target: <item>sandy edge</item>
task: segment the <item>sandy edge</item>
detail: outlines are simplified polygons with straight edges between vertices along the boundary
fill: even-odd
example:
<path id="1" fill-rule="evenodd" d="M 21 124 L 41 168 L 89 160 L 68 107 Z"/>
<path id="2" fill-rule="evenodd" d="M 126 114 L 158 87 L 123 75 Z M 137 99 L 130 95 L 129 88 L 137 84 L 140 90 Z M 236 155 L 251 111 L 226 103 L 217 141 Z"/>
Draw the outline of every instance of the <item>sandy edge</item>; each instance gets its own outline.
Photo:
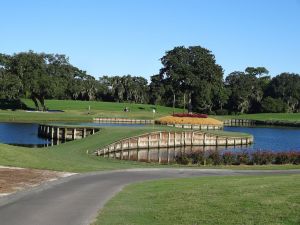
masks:
<path id="1" fill-rule="evenodd" d="M 45 183 L 55 181 L 59 179 L 68 177 L 74 175 L 78 174 L 79 173 L 64 172 L 58 171 L 44 170 L 46 173 L 46 171 L 52 173 L 53 173 L 58 177 L 54 178 L 50 178 L 39 182 L 35 184 L 29 185 L 23 188 L 21 187 L 17 187 L 16 190 L 17 191 L 9 192 L 0 193 L 0 198 L 3 197 L 8 196 L 17 192 L 20 191 L 27 189 L 33 188 L 41 185 Z M 43 171 L 43 170 L 41 169 L 24 168 L 18 167 L 4 166 L 0 165 L 0 169 L 7 169 L 18 170 L 29 169 Z"/>

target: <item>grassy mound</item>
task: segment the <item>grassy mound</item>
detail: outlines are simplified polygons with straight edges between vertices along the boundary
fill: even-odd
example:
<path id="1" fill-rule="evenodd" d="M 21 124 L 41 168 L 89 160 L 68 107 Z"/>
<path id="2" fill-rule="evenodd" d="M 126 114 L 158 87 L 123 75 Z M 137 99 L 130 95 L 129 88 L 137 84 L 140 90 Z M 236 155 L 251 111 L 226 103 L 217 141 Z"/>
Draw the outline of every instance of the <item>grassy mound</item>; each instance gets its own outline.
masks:
<path id="1" fill-rule="evenodd" d="M 221 125 L 224 123 L 214 118 L 201 118 L 185 117 L 167 116 L 164 117 L 160 118 L 159 119 L 155 121 L 160 124 L 188 124 L 207 125 Z"/>

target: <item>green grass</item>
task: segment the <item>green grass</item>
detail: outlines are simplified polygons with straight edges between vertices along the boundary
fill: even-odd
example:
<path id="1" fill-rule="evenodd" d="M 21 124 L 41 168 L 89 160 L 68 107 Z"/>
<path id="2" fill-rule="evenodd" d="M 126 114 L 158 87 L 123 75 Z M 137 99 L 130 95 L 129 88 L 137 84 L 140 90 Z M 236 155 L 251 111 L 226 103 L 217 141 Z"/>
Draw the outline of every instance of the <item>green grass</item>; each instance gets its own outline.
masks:
<path id="1" fill-rule="evenodd" d="M 48 169 L 52 170 L 65 171 L 82 172 L 102 170 L 116 169 L 154 166 L 151 164 L 138 162 L 114 160 L 95 156 L 91 154 L 97 149 L 113 142 L 127 137 L 134 136 L 153 131 L 153 128 L 145 126 L 146 127 L 106 127 L 101 129 L 101 131 L 84 139 L 69 142 L 56 146 L 36 149 L 0 144 L 0 165 L 14 166 L 30 168 Z M 154 130 L 169 131 L 180 130 L 177 128 L 155 126 Z M 159 166 L 157 163 L 153 165 Z"/>
<path id="2" fill-rule="evenodd" d="M 248 225 L 277 225 L 281 224 L 292 225 L 300 224 L 300 194 L 299 190 L 300 184 L 300 175 L 280 175 L 276 176 L 212 177 L 175 179 L 152 181 L 134 184 L 127 187 L 121 192 L 106 204 L 93 225 L 150 225 L 154 224 L 159 225 L 223 225 L 241 225 L 239 224 Z"/>
<path id="3" fill-rule="evenodd" d="M 45 100 L 47 107 L 51 110 L 62 110 L 65 112 L 57 112 L 53 113 L 49 112 L 29 112 L 22 110 L 18 110 L 14 111 L 10 110 L 0 110 L 0 121 L 28 122 L 38 122 L 61 121 L 92 121 L 93 118 L 98 117 L 114 117 L 125 118 L 148 119 L 158 118 L 163 116 L 172 114 L 173 109 L 169 107 L 159 106 L 144 104 L 119 103 L 113 102 L 87 101 L 62 100 Z M 34 108 L 34 104 L 32 100 L 26 99 L 21 100 L 30 108 Z M 131 112 L 124 112 L 123 109 L 128 106 Z M 152 111 L 155 106 L 156 112 L 154 116 Z M 175 109 L 176 112 L 180 112 L 180 109 Z M 89 105 L 91 110 L 88 111 Z"/>
<path id="4" fill-rule="evenodd" d="M 45 102 L 47 107 L 51 110 L 62 110 L 66 112 L 62 113 L 51 113 L 54 118 L 58 119 L 65 114 L 69 114 L 74 117 L 80 117 L 85 120 L 90 118 L 97 117 L 113 117 L 130 118 L 149 119 L 153 119 L 153 108 L 157 109 L 156 110 L 155 117 L 157 118 L 163 116 L 172 114 L 173 108 L 169 107 L 154 105 L 144 104 L 122 103 L 112 102 L 90 101 L 61 100 L 46 100 Z M 34 104 L 32 100 L 28 99 L 21 100 L 30 108 L 34 108 Z M 125 107 L 129 108 L 131 112 L 124 112 Z M 175 109 L 176 112 L 181 112 L 181 109 Z M 90 106 L 90 113 L 88 116 L 88 109 Z"/>
<path id="5" fill-rule="evenodd" d="M 235 132 L 219 130 L 209 130 L 207 131 L 205 130 L 202 131 L 204 132 L 217 135 L 219 136 L 234 137 L 247 137 L 252 136 L 246 133 L 236 132 Z"/>
<path id="6" fill-rule="evenodd" d="M 5 122 L 39 122 L 60 121 L 87 121 L 92 121 L 93 117 L 96 117 L 94 116 L 79 112 L 69 112 L 59 113 L 37 112 L 16 111 L 6 110 L 0 110 L 0 121 Z"/>
<path id="7" fill-rule="evenodd" d="M 52 110 L 62 110 L 65 112 L 59 113 L 35 112 L 28 112 L 21 110 L 14 111 L 8 110 L 0 110 L 0 121 L 18 121 L 22 122 L 43 121 L 43 122 L 50 121 L 91 121 L 95 117 L 116 117 L 125 118 L 148 119 L 153 119 L 152 108 L 156 108 L 155 118 L 157 118 L 172 114 L 173 110 L 171 107 L 157 106 L 146 104 L 119 103 L 115 102 L 86 101 L 64 100 L 45 100 L 47 107 Z M 213 116 L 217 119 L 223 120 L 232 118 L 249 119 L 264 121 L 266 120 L 281 121 L 300 121 L 300 113 L 262 113 L 258 114 L 247 114 L 239 115 L 217 116 Z M 34 104 L 32 100 L 28 99 L 21 100 L 29 107 L 34 108 Z M 123 109 L 128 106 L 131 112 L 124 112 Z M 175 112 L 182 112 L 182 109 L 175 108 Z M 90 105 L 90 113 L 87 112 Z"/>
<path id="8" fill-rule="evenodd" d="M 215 118 L 224 120 L 227 119 L 235 118 L 238 119 L 249 119 L 263 121 L 269 120 L 278 121 L 300 121 L 300 113 L 260 113 L 256 114 L 247 114 L 237 115 L 219 116 L 214 116 Z"/>
<path id="9" fill-rule="evenodd" d="M 95 150 L 122 138 L 137 135 L 148 132 L 151 129 L 146 127 L 138 128 L 125 128 L 106 127 L 99 132 L 84 139 L 69 142 L 56 146 L 44 148 L 36 149 L 0 144 L 0 165 L 15 166 L 30 168 L 48 169 L 52 170 L 65 171 L 82 172 L 102 170 L 128 168 L 148 166 L 144 163 L 140 163 L 108 159 L 89 154 L 87 152 L 91 153 Z"/>

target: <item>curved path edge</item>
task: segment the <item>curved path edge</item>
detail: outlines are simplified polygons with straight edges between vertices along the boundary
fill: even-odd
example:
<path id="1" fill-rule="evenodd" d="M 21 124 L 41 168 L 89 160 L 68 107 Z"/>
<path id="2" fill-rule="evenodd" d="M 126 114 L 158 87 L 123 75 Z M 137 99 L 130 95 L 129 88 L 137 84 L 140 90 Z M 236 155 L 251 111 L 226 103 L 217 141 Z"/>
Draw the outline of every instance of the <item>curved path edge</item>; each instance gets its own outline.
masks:
<path id="1" fill-rule="evenodd" d="M 152 169 L 133 169 L 77 174 L 41 185 L 30 190 L 24 191 L 0 198 L 0 211 L 1 225 L 72 225 L 88 225 L 95 219 L 99 211 L 104 205 L 109 200 L 125 186 L 131 183 L 149 180 L 165 178 L 181 178 L 201 176 L 223 176 L 246 175 L 266 175 L 289 174 L 300 174 L 300 170 L 239 170 L 217 169 L 169 169 L 156 168 Z"/>

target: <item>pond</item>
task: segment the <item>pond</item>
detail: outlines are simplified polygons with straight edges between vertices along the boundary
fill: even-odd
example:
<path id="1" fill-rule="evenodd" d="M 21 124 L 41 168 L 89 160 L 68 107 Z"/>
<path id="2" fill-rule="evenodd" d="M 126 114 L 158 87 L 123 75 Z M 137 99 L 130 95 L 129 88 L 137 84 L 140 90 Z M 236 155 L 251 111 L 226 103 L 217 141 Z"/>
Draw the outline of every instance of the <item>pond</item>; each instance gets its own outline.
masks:
<path id="1" fill-rule="evenodd" d="M 45 147 L 51 145 L 51 141 L 49 140 L 38 137 L 38 124 L 28 123 L 2 123 L 1 121 L 0 126 L 0 143 L 10 144 L 14 145 L 30 147 Z"/>
<path id="2" fill-rule="evenodd" d="M 249 146 L 245 146 L 241 149 L 254 150 L 265 150 L 282 151 L 286 151 L 293 150 L 300 151 L 300 128 L 271 127 L 225 127 L 224 130 L 229 131 L 249 133 L 254 136 L 254 144 Z M 54 144 L 49 140 L 38 137 L 38 124 L 30 123 L 4 123 L 0 122 L 0 143 L 3 143 L 17 145 L 32 147 L 39 147 L 48 146 Z M 106 124 L 82 123 L 79 125 L 88 126 L 94 125 L 103 126 L 145 126 L 138 124 Z M 240 146 L 235 148 L 231 147 L 227 148 L 223 147 L 219 147 L 218 150 L 241 150 Z"/>
<path id="3" fill-rule="evenodd" d="M 256 126 L 254 127 L 225 127 L 224 130 L 227 131 L 240 132 L 252 134 L 254 137 L 254 143 L 250 146 L 244 147 L 244 149 L 249 150 L 262 150 L 283 151 L 287 151 L 291 150 L 296 151 L 300 151 L 300 128 L 278 127 L 260 127 Z"/>

